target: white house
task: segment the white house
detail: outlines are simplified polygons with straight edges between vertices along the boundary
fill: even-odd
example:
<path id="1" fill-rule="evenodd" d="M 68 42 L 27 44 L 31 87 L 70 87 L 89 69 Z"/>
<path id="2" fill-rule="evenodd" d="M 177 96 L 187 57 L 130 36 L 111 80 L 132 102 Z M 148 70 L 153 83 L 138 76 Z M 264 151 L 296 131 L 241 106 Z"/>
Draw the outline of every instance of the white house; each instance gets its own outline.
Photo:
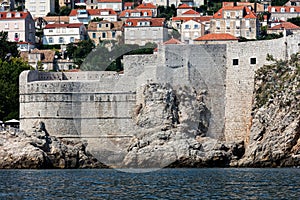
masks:
<path id="1" fill-rule="evenodd" d="M 192 20 L 187 21 L 182 23 L 180 34 L 181 32 L 181 41 L 183 41 L 188 42 L 193 40 L 199 37 L 204 35 L 205 27 L 205 25 L 203 23 Z"/>
<path id="2" fill-rule="evenodd" d="M 86 38 L 86 29 L 83 23 L 75 23 L 73 24 L 50 24 L 46 25 L 43 31 L 44 32 L 43 43 L 45 45 L 64 44 L 66 44 L 83 40 Z"/>
<path id="3" fill-rule="evenodd" d="M 55 0 L 26 0 L 25 3 L 25 7 L 31 14 L 33 18 L 40 17 L 44 17 L 49 13 L 54 13 L 55 9 Z"/>
<path id="4" fill-rule="evenodd" d="M 33 44 L 35 43 L 35 23 L 30 13 L 28 12 L 0 12 L 0 31 L 3 31 L 8 32 L 8 39 L 9 41 L 20 42 L 29 42 Z"/>
<path id="5" fill-rule="evenodd" d="M 118 21 L 117 20 L 117 14 L 114 10 L 110 9 L 74 9 L 70 12 L 69 17 L 69 23 L 80 23 L 87 24 L 92 20 L 96 18 L 98 18 L 112 22 Z"/>

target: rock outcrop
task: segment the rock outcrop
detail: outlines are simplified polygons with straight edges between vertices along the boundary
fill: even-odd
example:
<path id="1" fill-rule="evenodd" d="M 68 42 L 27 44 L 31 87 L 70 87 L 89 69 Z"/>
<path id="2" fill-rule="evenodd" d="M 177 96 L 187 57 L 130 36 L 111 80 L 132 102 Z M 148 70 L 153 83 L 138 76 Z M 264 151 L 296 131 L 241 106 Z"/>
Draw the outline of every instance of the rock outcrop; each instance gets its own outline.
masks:
<path id="1" fill-rule="evenodd" d="M 209 126 L 210 112 L 205 103 L 205 98 L 208 91 L 196 91 L 193 87 L 175 88 L 168 84 L 153 84 L 145 85 L 141 103 L 137 110 L 136 115 L 137 133 L 129 146 L 128 151 L 123 164 L 126 167 L 204 167 L 212 166 L 221 167 L 229 166 L 237 161 L 244 154 L 244 147 L 242 142 L 227 144 L 223 141 L 206 136 Z"/>
<path id="2" fill-rule="evenodd" d="M 252 167 L 279 167 L 300 166 L 300 90 L 300 64 L 298 60 L 298 55 L 294 55 L 289 62 L 285 61 L 276 61 L 274 65 L 265 66 L 257 72 L 255 84 L 255 97 L 253 105 L 253 121 L 249 140 L 244 157 L 239 162 L 239 166 Z"/>
<path id="3" fill-rule="evenodd" d="M 13 130 L 0 132 L 0 169 L 11 168 L 17 169 L 28 168 L 38 169 L 47 168 L 94 168 L 107 167 L 96 160 L 90 153 L 86 151 L 86 144 L 81 141 L 62 140 L 58 138 L 48 135 L 44 128 L 43 123 L 40 123 L 30 134 L 20 131 L 17 132 Z"/>

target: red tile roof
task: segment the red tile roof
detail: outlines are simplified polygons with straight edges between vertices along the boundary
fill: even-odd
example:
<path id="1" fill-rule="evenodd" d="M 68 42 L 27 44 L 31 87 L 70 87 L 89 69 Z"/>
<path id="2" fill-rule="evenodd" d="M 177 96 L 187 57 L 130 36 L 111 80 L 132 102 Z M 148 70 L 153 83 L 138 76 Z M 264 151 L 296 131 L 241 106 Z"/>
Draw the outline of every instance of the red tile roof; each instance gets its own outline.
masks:
<path id="1" fill-rule="evenodd" d="M 182 17 L 173 17 L 171 18 L 173 22 L 174 21 L 181 21 L 185 22 L 186 21 L 193 20 L 197 22 L 209 22 L 211 18 L 212 19 L 213 17 L 212 16 L 208 16 L 192 17 L 186 17 L 180 16 Z"/>
<path id="2" fill-rule="evenodd" d="M 210 33 L 212 34 L 207 34 L 198 38 L 195 39 L 195 41 L 216 41 L 233 40 L 237 40 L 239 39 L 234 36 L 230 34 L 226 33 Z"/>
<path id="3" fill-rule="evenodd" d="M 124 2 L 124 7 L 133 7 L 134 6 L 134 2 Z"/>
<path id="4" fill-rule="evenodd" d="M 165 18 L 137 18 L 139 19 L 133 18 L 135 19 L 132 18 L 128 19 L 127 18 L 125 25 L 123 26 L 128 27 L 139 27 L 138 24 L 138 22 L 150 22 L 150 26 L 153 27 L 160 27 L 164 26 Z M 128 24 L 131 23 L 131 25 Z"/>
<path id="5" fill-rule="evenodd" d="M 117 15 L 117 13 L 112 9 L 86 9 L 86 10 L 88 14 L 88 15 L 97 16 L 101 15 L 101 12 L 107 12 L 108 10 L 109 14 L 110 15 Z M 75 16 L 77 15 L 77 11 L 80 10 L 84 10 L 82 9 L 72 9 L 72 10 L 69 15 L 70 16 Z"/>
<path id="6" fill-rule="evenodd" d="M 98 0 L 98 3 L 122 3 L 122 0 Z"/>
<path id="7" fill-rule="evenodd" d="M 140 4 L 140 5 L 135 8 L 137 9 L 157 9 L 157 7 L 151 3 L 142 3 L 144 4 Z"/>
<path id="8" fill-rule="evenodd" d="M 128 13 L 129 17 L 134 17 L 130 15 L 132 14 L 130 13 L 140 13 L 140 17 L 145 17 L 144 14 L 144 12 L 147 12 L 147 17 L 152 17 L 152 10 L 146 10 L 140 11 L 142 10 L 138 10 L 134 9 L 136 10 L 125 10 L 121 12 L 119 16 L 120 18 L 122 17 L 126 17 L 126 13 Z"/>
<path id="9" fill-rule="evenodd" d="M 292 12 L 300 12 L 300 6 L 268 6 L 268 12 L 272 13 L 270 12 L 272 12 L 272 8 L 275 8 L 275 12 L 281 12 L 281 8 L 284 8 L 285 12 L 291 12 L 291 9 L 294 8 L 294 11 Z"/>
<path id="10" fill-rule="evenodd" d="M 0 12 L 0 20 L 7 19 L 13 19 L 11 20 L 18 19 L 25 19 L 29 14 L 29 12 L 17 12 L 13 11 L 11 12 Z M 11 13 L 11 17 L 7 17 L 8 13 Z M 21 14 L 17 17 L 16 16 L 17 13 Z"/>
<path id="11" fill-rule="evenodd" d="M 257 18 L 256 14 L 252 11 L 246 6 L 226 6 L 222 8 L 213 15 L 213 18 L 218 19 L 222 19 L 223 17 L 223 11 L 234 11 L 243 10 L 243 18 Z"/>
<path id="12" fill-rule="evenodd" d="M 182 14 L 183 15 L 200 15 L 200 13 L 199 13 L 194 10 L 191 9 L 187 11 Z"/>
<path id="13" fill-rule="evenodd" d="M 71 24 L 47 24 L 45 27 L 45 29 L 52 29 L 64 27 L 67 28 L 79 28 L 84 25 L 82 24 L 84 23 L 73 23 Z"/>
<path id="14" fill-rule="evenodd" d="M 171 39 L 163 43 L 164 44 L 184 44 L 182 42 L 177 39 L 173 38 L 171 38 Z"/>
<path id="15" fill-rule="evenodd" d="M 300 29 L 300 27 L 292 23 L 288 22 L 282 22 L 282 23 L 275 26 L 271 28 L 268 29 L 271 30 L 281 30 L 285 29 L 290 30 Z"/>
<path id="16" fill-rule="evenodd" d="M 191 7 L 186 4 L 182 4 L 180 5 L 179 5 L 177 9 L 192 9 L 192 7 Z"/>

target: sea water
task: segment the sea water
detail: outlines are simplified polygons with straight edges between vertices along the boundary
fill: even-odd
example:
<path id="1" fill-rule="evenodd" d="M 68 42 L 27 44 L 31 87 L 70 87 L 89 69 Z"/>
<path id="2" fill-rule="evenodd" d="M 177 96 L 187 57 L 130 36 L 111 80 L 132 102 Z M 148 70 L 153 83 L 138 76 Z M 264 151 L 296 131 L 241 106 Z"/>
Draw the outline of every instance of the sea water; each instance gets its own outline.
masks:
<path id="1" fill-rule="evenodd" d="M 224 168 L 203 168 L 199 169 L 168 169 L 152 170 L 146 173 L 136 173 L 128 172 L 112 169 L 88 169 L 66 170 L 0 170 L 0 199 L 131 199 L 129 200 L 138 199 L 300 199 L 300 169 L 294 168 L 272 169 L 256 169 L 244 168 L 240 169 Z"/>

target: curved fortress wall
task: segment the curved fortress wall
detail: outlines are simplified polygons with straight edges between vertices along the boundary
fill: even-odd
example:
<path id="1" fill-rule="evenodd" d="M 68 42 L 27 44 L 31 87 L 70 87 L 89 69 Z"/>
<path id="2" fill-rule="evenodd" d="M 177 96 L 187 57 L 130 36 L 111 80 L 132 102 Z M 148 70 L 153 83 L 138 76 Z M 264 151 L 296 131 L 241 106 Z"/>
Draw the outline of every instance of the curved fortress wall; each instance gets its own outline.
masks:
<path id="1" fill-rule="evenodd" d="M 299 35 L 275 40 L 221 45 L 162 45 L 156 55 L 144 55 L 124 56 L 124 74 L 120 75 L 114 72 L 51 72 L 25 71 L 20 76 L 20 115 L 21 129 L 29 131 L 38 120 L 44 121 L 49 134 L 64 137 L 76 137 L 91 138 L 112 137 L 121 138 L 126 137 L 130 138 L 135 129 L 135 122 L 133 118 L 135 107 L 140 104 L 142 91 L 141 86 L 150 83 L 170 83 L 175 89 L 187 85 L 193 87 L 197 90 L 207 91 L 206 105 L 211 112 L 210 127 L 207 135 L 211 137 L 231 141 L 241 140 L 245 139 L 251 126 L 251 107 L 253 96 L 254 75 L 256 70 L 267 63 L 266 58 L 267 54 L 272 54 L 275 58 L 284 59 L 298 51 Z"/>

